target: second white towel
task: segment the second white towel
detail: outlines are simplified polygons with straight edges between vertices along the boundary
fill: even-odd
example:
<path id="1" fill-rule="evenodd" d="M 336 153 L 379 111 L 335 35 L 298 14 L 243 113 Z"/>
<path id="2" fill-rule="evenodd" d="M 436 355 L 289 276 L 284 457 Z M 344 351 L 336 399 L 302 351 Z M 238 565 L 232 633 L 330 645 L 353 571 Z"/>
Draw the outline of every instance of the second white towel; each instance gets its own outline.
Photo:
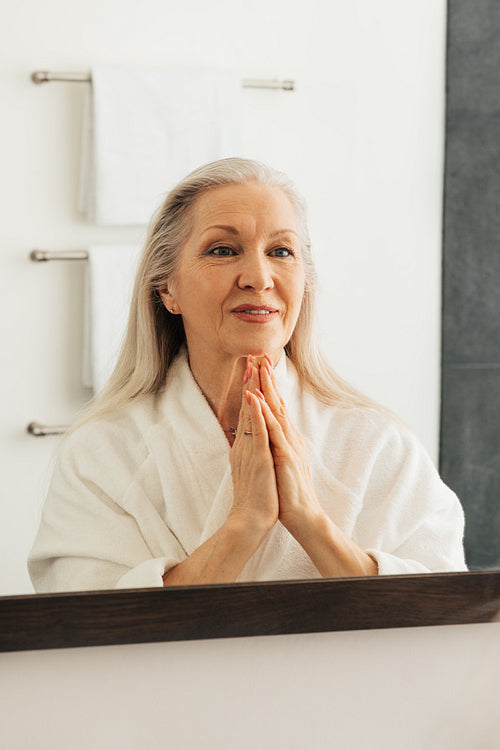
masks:
<path id="1" fill-rule="evenodd" d="M 90 246 L 86 275 L 84 319 L 83 381 L 85 386 L 93 388 L 94 393 L 98 392 L 107 381 L 115 366 L 127 326 L 132 290 L 141 249 L 138 245 Z"/>
<path id="2" fill-rule="evenodd" d="M 92 82 L 87 99 L 83 129 L 80 209 L 97 225 L 146 225 L 165 193 L 192 170 L 205 163 L 224 157 L 242 155 L 241 78 L 235 74 L 212 72 L 197 73 L 128 68 L 102 67 L 92 68 Z"/>

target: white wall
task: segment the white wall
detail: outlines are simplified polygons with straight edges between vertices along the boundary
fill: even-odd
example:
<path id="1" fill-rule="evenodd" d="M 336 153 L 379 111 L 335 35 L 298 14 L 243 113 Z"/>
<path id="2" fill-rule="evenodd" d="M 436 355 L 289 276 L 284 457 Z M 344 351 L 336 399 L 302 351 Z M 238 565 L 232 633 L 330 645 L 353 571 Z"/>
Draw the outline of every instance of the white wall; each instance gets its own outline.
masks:
<path id="1" fill-rule="evenodd" d="M 32 437 L 23 430 L 32 419 L 50 424 L 68 424 L 89 394 L 80 386 L 83 264 L 79 262 L 36 264 L 27 260 L 31 248 L 57 250 L 85 248 L 92 242 L 136 241 L 142 230 L 89 227 L 76 211 L 84 84 L 51 83 L 36 87 L 30 80 L 32 70 L 82 71 L 97 63 L 130 63 L 182 67 L 236 69 L 244 77 L 289 77 L 297 80 L 295 93 L 245 90 L 245 151 L 291 173 L 309 201 L 312 236 L 321 284 L 321 330 L 324 347 L 333 366 L 355 385 L 394 409 L 416 430 L 433 457 L 437 458 L 439 383 L 439 310 L 445 1 L 429 0 L 419 3 L 397 0 L 254 0 L 192 0 L 183 4 L 158 0 L 89 0 L 80 4 L 63 0 L 19 0 L 9 8 L 8 21 L 0 26 L 2 119 L 0 123 L 2 176 L 0 187 L 2 211 L 0 255 L 2 349 L 0 353 L 2 484 L 0 510 L 0 547 L 9 565 L 0 566 L 0 593 L 31 591 L 24 563 L 35 533 L 47 465 L 58 439 Z"/>
<path id="2" fill-rule="evenodd" d="M 6 654 L 0 657 L 0 746 L 13 750 L 271 750 L 499 750 L 500 743 L 500 682 L 497 671 L 500 660 L 500 623 L 483 625 L 254 638 Z"/>

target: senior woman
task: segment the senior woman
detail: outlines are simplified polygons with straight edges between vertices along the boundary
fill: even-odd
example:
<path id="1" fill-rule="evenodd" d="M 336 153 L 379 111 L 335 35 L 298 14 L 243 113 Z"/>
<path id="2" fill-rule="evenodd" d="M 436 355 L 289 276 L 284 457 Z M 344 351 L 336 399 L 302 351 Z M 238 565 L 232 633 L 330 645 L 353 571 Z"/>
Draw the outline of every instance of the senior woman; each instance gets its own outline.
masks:
<path id="1" fill-rule="evenodd" d="M 63 440 L 45 503 L 40 529 L 30 556 L 29 569 L 36 591 L 46 591 L 425 572 L 463 569 L 463 513 L 456 496 L 443 483 L 415 436 L 394 416 L 348 386 L 326 365 L 312 337 L 315 280 L 303 201 L 286 176 L 256 161 L 231 158 L 200 167 L 170 192 L 153 219 L 137 275 L 126 338 L 116 370 L 82 422 Z"/>

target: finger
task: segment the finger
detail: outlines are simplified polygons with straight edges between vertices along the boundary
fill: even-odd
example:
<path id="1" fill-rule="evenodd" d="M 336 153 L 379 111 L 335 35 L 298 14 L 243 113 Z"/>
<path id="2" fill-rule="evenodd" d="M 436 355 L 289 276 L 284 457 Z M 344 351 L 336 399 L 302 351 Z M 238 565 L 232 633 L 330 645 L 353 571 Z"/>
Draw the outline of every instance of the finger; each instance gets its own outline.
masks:
<path id="1" fill-rule="evenodd" d="M 284 429 L 288 429 L 289 425 L 285 404 L 278 390 L 273 370 L 268 361 L 262 360 L 260 378 L 262 388 L 261 389 L 264 396 L 265 400 Z"/>
<path id="2" fill-rule="evenodd" d="M 280 454 L 288 454 L 290 451 L 290 445 L 285 432 L 282 426 L 266 401 L 261 391 L 257 391 L 257 396 L 262 414 L 265 421 L 267 431 L 271 445 Z"/>
<path id="3" fill-rule="evenodd" d="M 243 409 L 243 433 L 252 431 L 252 417 L 251 402 L 248 397 L 248 390 L 244 392 L 243 397 L 244 408 Z"/>
<path id="4" fill-rule="evenodd" d="M 260 378 L 259 365 L 257 361 L 253 356 L 249 355 L 247 358 L 247 366 L 243 380 L 244 380 L 244 390 L 248 390 L 254 394 L 259 387 L 260 389 Z"/>
<path id="5" fill-rule="evenodd" d="M 275 411 L 279 405 L 279 398 L 272 374 L 272 368 L 267 359 L 263 359 L 260 363 L 260 373 L 261 389 L 269 406 Z"/>
<path id="6" fill-rule="evenodd" d="M 259 398 L 253 393 L 246 389 L 243 395 L 242 404 L 236 437 L 241 439 L 253 435 L 257 437 L 264 435 L 267 442 L 268 440 L 266 423 L 262 413 Z"/>
<path id="7" fill-rule="evenodd" d="M 259 441 L 259 438 L 263 438 L 263 441 L 267 444 L 269 444 L 269 439 L 266 421 L 264 416 L 260 399 L 256 394 L 247 391 L 246 397 L 250 412 L 251 420 L 251 431 L 252 437 Z"/>
<path id="8" fill-rule="evenodd" d="M 266 354 L 267 366 L 262 367 L 261 372 L 261 379 L 262 391 L 266 400 L 280 424 L 288 441 L 293 444 L 298 435 L 297 430 L 290 419 L 285 402 L 279 391 L 273 367 L 270 359 Z"/>
<path id="9" fill-rule="evenodd" d="M 251 411 L 251 401 L 247 397 L 248 392 L 255 393 L 260 387 L 260 380 L 258 363 L 252 355 L 248 355 L 246 361 L 246 366 L 243 377 L 242 404 L 241 402 L 240 414 L 236 436 L 236 439 L 252 432 Z"/>
<path id="10" fill-rule="evenodd" d="M 246 356 L 245 369 L 243 376 L 243 382 L 244 386 L 246 386 L 251 375 L 251 359 L 252 361 L 251 355 Z"/>
<path id="11" fill-rule="evenodd" d="M 251 419 L 250 406 L 246 397 L 246 389 L 243 390 L 238 422 L 234 444 L 239 443 L 245 432 L 250 432 L 252 426 Z"/>

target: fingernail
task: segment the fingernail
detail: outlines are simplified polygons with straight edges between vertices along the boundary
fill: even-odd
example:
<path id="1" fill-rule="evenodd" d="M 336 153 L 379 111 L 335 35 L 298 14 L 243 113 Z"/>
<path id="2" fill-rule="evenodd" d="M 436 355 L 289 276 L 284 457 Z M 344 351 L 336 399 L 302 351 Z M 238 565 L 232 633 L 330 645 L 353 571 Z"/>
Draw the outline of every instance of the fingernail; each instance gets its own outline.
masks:
<path id="1" fill-rule="evenodd" d="M 247 390 L 245 393 L 245 397 L 248 405 L 252 404 L 251 403 L 251 396 L 249 391 Z"/>
<path id="2" fill-rule="evenodd" d="M 250 357 L 247 357 L 247 363 L 243 378 L 243 382 L 246 384 L 251 376 L 252 366 L 250 361 Z"/>
<path id="3" fill-rule="evenodd" d="M 265 398 L 262 392 L 258 389 L 256 389 L 256 393 L 259 398 L 264 402 L 265 402 Z"/>
<path id="4" fill-rule="evenodd" d="M 268 363 L 270 364 L 271 368 L 273 368 L 273 362 L 271 358 L 266 354 L 264 356 Z"/>

